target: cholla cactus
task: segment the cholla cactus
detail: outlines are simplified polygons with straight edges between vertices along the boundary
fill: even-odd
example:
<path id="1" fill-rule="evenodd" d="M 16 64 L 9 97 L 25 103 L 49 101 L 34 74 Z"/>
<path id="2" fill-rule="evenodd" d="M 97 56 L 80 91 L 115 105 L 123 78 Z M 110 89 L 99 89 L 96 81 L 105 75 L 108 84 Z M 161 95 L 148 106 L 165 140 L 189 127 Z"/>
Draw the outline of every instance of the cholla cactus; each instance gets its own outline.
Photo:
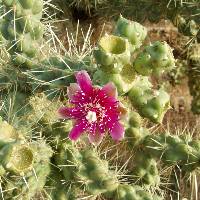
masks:
<path id="1" fill-rule="evenodd" d="M 200 89 L 199 85 L 200 69 L 200 44 L 195 44 L 189 49 L 188 58 L 190 66 L 189 73 L 189 77 L 188 75 L 189 81 L 190 92 L 193 97 L 192 104 L 192 111 L 197 114 L 200 114 Z"/>
<path id="2" fill-rule="evenodd" d="M 0 195 L 4 198 L 8 199 L 12 196 L 13 198 L 18 197 L 23 199 L 30 198 L 36 195 L 36 193 L 42 190 L 46 182 L 46 179 L 50 171 L 49 163 L 49 159 L 52 155 L 52 151 L 50 147 L 42 140 L 28 143 L 20 132 L 6 122 L 1 120 L 0 125 L 0 149 L 1 159 L 0 164 L 2 169 L 5 169 L 1 173 L 1 177 L 3 177 L 3 187 L 1 191 L 5 190 L 6 191 Z"/>
<path id="3" fill-rule="evenodd" d="M 133 87 L 129 92 L 129 98 L 132 104 L 139 112 L 143 117 L 147 117 L 148 118 L 152 121 L 156 123 L 161 123 L 165 113 L 169 108 L 169 101 L 170 99 L 168 94 L 162 89 L 158 90 L 159 91 L 154 91 L 151 89 L 152 85 L 151 84 L 148 80 L 147 77 L 143 77 L 145 78 L 138 79 L 135 83 Z"/>
<path id="4" fill-rule="evenodd" d="M 147 31 L 145 27 L 140 24 L 136 22 L 131 21 L 126 19 L 121 16 L 120 17 L 118 21 L 116 27 L 116 31 L 114 32 L 118 35 L 122 37 L 127 38 L 130 43 L 131 52 L 132 51 L 134 51 L 140 47 L 145 39 L 147 35 Z"/>
<path id="5" fill-rule="evenodd" d="M 39 45 L 43 36 L 43 30 L 44 28 L 40 21 L 42 17 L 43 1 L 41 0 L 33 1 L 35 0 L 22 0 L 16 1 L 4 0 L 3 3 L 5 7 L 7 13 L 1 23 L 1 32 L 4 38 L 9 41 L 7 49 L 10 53 L 12 57 L 12 61 L 17 65 L 25 64 L 26 67 L 31 67 L 33 58 L 35 57 L 39 49 Z"/>
<path id="6" fill-rule="evenodd" d="M 99 68 L 94 75 L 94 81 L 99 84 L 103 84 L 106 82 L 112 81 L 117 87 L 119 94 L 126 94 L 127 92 L 133 106 L 136 107 L 141 115 L 148 118 L 152 121 L 157 123 L 162 122 L 164 114 L 169 109 L 169 95 L 162 89 L 153 92 L 151 84 L 146 77 L 142 78 L 138 75 L 146 76 L 151 74 L 160 75 L 165 71 L 169 71 L 175 67 L 175 61 L 171 49 L 167 43 L 158 41 L 151 45 L 145 47 L 145 50 L 137 55 L 136 59 L 130 58 L 130 53 L 139 48 L 142 44 L 146 36 L 146 29 L 138 23 L 127 20 L 121 16 L 117 23 L 116 32 L 117 36 L 105 36 L 100 40 L 98 49 L 94 53 L 95 58 Z M 121 59 L 122 56 L 127 59 Z"/>
<path id="7" fill-rule="evenodd" d="M 137 72 L 142 75 L 147 76 L 151 74 L 152 73 L 156 75 L 158 74 L 158 75 L 164 72 L 164 71 L 171 70 L 175 67 L 175 61 L 172 52 L 172 50 L 169 45 L 165 42 L 160 42 L 158 41 L 149 46 L 146 46 L 144 51 L 139 54 L 134 62 L 134 67 Z"/>
<path id="8" fill-rule="evenodd" d="M 161 124 L 165 113 L 169 107 L 169 96 L 162 88 L 155 90 L 149 80 L 149 75 L 158 75 L 175 67 L 171 48 L 164 42 L 157 42 L 145 47 L 144 51 L 140 50 L 146 36 L 146 29 L 141 25 L 121 17 L 118 22 L 114 35 L 103 36 L 94 52 L 96 66 L 90 57 L 89 62 L 73 62 L 64 56 L 47 58 L 42 63 L 38 64 L 35 71 L 31 71 L 32 78 L 46 82 L 41 89 L 41 93 L 30 97 L 30 93 L 27 94 L 29 102 L 25 110 L 21 109 L 15 115 L 19 123 L 16 128 L 4 121 L 0 121 L 0 191 L 4 199 L 35 199 L 45 197 L 57 200 L 75 200 L 81 198 L 89 198 L 93 199 L 102 198 L 121 200 L 142 200 L 146 199 L 150 200 L 163 199 L 160 185 L 162 178 L 160 171 L 160 167 L 178 165 L 186 172 L 191 172 L 199 167 L 199 141 L 188 137 L 174 136 L 163 134 L 151 134 L 149 130 L 143 126 L 143 116 L 153 122 Z M 62 88 L 65 94 L 59 97 L 44 94 L 45 90 Z M 18 1 L 26 11 L 32 5 L 32 1 Z M 125 159 L 120 153 L 125 150 L 130 154 L 130 159 L 124 164 Z M 108 131 L 114 141 L 103 135 Z M 121 159 L 120 163 L 115 160 L 115 156 Z M 21 84 L 30 86 L 26 80 Z M 23 97 L 16 100 L 22 104 Z M 45 87 L 52 79 L 54 83 Z M 59 114 L 65 119 L 59 119 Z M 69 84 L 68 91 L 64 91 Z M 85 136 L 88 132 L 89 139 Z M 44 68 L 49 70 L 42 72 Z M 6 99 L 3 104 L 7 105 Z M 81 140 L 77 139 L 82 135 Z M 158 191 L 159 196 L 155 195 Z"/>

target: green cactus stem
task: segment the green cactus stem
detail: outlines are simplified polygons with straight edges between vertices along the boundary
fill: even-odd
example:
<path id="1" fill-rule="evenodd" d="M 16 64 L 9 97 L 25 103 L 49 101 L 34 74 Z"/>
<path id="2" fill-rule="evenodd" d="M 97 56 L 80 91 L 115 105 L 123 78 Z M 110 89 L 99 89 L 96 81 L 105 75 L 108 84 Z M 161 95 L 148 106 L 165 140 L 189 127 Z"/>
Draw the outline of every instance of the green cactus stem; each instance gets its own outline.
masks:
<path id="1" fill-rule="evenodd" d="M 160 179 L 159 172 L 157 166 L 157 160 L 150 157 L 143 152 L 142 151 L 138 153 L 137 154 L 135 160 L 134 158 L 135 163 L 137 163 L 135 167 L 133 169 L 131 174 L 132 174 L 134 179 L 137 183 L 139 182 L 143 185 L 147 187 L 151 186 L 155 186 L 159 185 L 160 181 Z"/>
<path id="2" fill-rule="evenodd" d="M 0 30 L 2 35 L 5 39 L 9 41 L 8 47 L 7 48 L 12 57 L 12 61 L 18 66 L 24 65 L 27 67 L 31 67 L 34 59 L 37 55 L 43 35 L 44 29 L 43 25 L 40 21 L 42 17 L 43 4 L 43 0 L 22 0 L 16 1 L 4 0 L 3 3 L 5 6 L 7 11 L 11 10 L 4 18 L 1 24 Z"/>
<path id="3" fill-rule="evenodd" d="M 145 138 L 143 145 L 145 145 L 145 152 L 150 156 L 157 159 L 161 159 L 165 164 L 169 165 L 173 165 L 177 164 L 181 166 L 183 170 L 187 171 L 191 171 L 199 167 L 200 150 L 199 140 L 191 140 L 193 139 L 189 137 L 179 136 L 174 136 L 167 134 L 162 134 L 158 135 L 150 135 Z"/>
<path id="4" fill-rule="evenodd" d="M 190 65 L 189 72 L 189 77 L 188 75 L 189 80 L 189 84 L 190 92 L 193 97 L 192 102 L 192 109 L 193 113 L 198 114 L 200 114 L 200 80 L 199 82 L 200 74 L 200 44 L 194 44 L 189 50 L 188 56 L 188 60 Z"/>
<path id="5" fill-rule="evenodd" d="M 149 119 L 153 122 L 157 123 L 161 123 L 163 119 L 164 115 L 169 108 L 169 95 L 162 89 L 161 89 L 157 91 L 154 91 L 150 88 L 152 87 L 150 82 L 149 82 L 147 77 L 140 77 L 142 78 L 138 78 L 133 87 L 129 92 L 128 95 L 130 100 L 132 104 L 138 111 L 140 115 Z"/>
<path id="6" fill-rule="evenodd" d="M 134 67 L 137 72 L 142 75 L 146 76 L 151 74 L 152 73 L 155 75 L 159 75 L 165 71 L 168 71 L 174 68 L 175 66 L 175 60 L 172 53 L 172 50 L 166 42 L 160 42 L 158 41 L 149 46 L 146 46 L 144 51 L 139 54 L 133 64 Z"/>
<path id="7" fill-rule="evenodd" d="M 131 45 L 130 46 L 131 52 L 132 52 L 139 48 L 143 43 L 147 35 L 147 31 L 145 27 L 138 23 L 130 20 L 125 19 L 121 15 L 117 22 L 116 27 L 115 33 L 119 36 L 125 38 L 129 41 Z"/>
<path id="8" fill-rule="evenodd" d="M 118 182 L 117 178 L 114 173 L 115 172 L 110 171 L 108 167 L 108 162 L 105 160 L 101 160 L 95 152 L 90 150 L 84 150 L 82 153 L 83 158 L 82 159 L 82 166 L 80 167 L 78 175 L 80 179 L 86 182 L 87 191 L 92 194 L 97 195 L 103 193 L 115 191 L 118 186 Z"/>
<path id="9" fill-rule="evenodd" d="M 118 188 L 115 195 L 115 199 L 118 200 L 140 200 L 138 199 L 147 200 L 160 200 L 163 198 L 156 196 L 158 195 L 152 195 L 152 194 L 145 191 L 144 190 L 144 189 L 139 186 L 135 185 L 126 185 L 120 184 Z"/>
<path id="10" fill-rule="evenodd" d="M 97 84 L 102 86 L 109 82 L 113 82 L 117 88 L 119 94 L 123 94 L 126 93 L 133 87 L 135 78 L 135 72 L 132 67 L 131 65 L 127 65 L 124 67 L 123 68 L 121 73 L 115 73 L 111 74 L 103 71 L 101 70 L 97 70 L 93 76 L 93 81 Z M 126 71 L 126 75 L 125 73 Z"/>

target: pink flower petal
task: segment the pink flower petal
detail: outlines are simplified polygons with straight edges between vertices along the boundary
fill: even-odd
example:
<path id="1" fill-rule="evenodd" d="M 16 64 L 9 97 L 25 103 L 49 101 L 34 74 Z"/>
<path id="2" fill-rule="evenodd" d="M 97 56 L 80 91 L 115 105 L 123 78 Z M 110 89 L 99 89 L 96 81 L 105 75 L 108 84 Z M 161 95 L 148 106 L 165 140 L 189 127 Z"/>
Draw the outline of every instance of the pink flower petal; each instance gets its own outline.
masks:
<path id="1" fill-rule="evenodd" d="M 78 83 L 80 87 L 83 91 L 87 93 L 88 92 L 89 92 L 93 89 L 92 84 L 92 82 L 89 75 L 86 71 L 82 70 L 82 71 L 77 72 L 75 75 Z"/>
<path id="2" fill-rule="evenodd" d="M 99 132 L 100 131 L 95 130 L 97 131 L 92 133 L 91 131 L 88 136 L 90 143 L 92 143 L 92 144 L 97 146 L 98 145 L 100 144 L 103 138 L 104 134 Z"/>
<path id="3" fill-rule="evenodd" d="M 58 113 L 60 118 L 65 119 L 71 118 L 70 117 L 69 108 L 65 107 L 61 107 L 60 109 L 59 107 Z"/>
<path id="4" fill-rule="evenodd" d="M 88 136 L 90 143 L 94 144 L 95 145 L 99 145 L 103 138 L 104 134 L 104 131 L 102 134 L 98 128 L 98 124 L 96 123 L 92 123 L 88 129 L 89 130 L 89 134 Z"/>
<path id="5" fill-rule="evenodd" d="M 80 88 L 78 84 L 76 83 L 71 83 L 69 87 L 67 89 L 67 94 L 70 100 L 73 100 L 74 95 L 76 95 L 79 90 L 80 92 Z"/>
<path id="6" fill-rule="evenodd" d="M 85 121 L 81 121 L 81 122 L 75 124 L 71 131 L 70 130 L 69 137 L 70 139 L 76 141 L 80 136 L 86 129 L 87 127 L 86 123 L 83 122 Z"/>
<path id="7" fill-rule="evenodd" d="M 117 90 L 115 86 L 112 82 L 111 82 L 107 84 L 102 88 L 102 92 L 103 90 L 106 94 L 106 95 L 117 98 L 118 95 Z"/>
<path id="8" fill-rule="evenodd" d="M 113 140 L 117 140 L 118 141 L 122 139 L 123 139 L 124 135 L 124 131 L 125 133 L 124 128 L 118 121 L 113 125 L 113 126 L 110 132 L 111 136 L 113 139 Z"/>
<path id="9" fill-rule="evenodd" d="M 76 107 L 72 108 L 65 107 L 61 107 L 58 111 L 58 113 L 60 117 L 60 118 L 65 119 L 78 119 L 84 116 L 84 113 L 81 112 L 80 108 Z"/>

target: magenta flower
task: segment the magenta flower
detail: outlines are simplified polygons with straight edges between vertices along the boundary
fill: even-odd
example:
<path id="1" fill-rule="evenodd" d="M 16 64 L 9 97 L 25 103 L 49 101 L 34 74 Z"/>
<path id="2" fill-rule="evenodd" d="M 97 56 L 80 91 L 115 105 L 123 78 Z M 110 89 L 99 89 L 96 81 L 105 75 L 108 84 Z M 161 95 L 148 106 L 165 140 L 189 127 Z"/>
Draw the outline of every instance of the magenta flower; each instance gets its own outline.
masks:
<path id="1" fill-rule="evenodd" d="M 78 83 L 73 83 L 68 87 L 68 91 L 69 103 L 74 107 L 61 107 L 58 112 L 62 118 L 67 119 L 71 119 L 75 122 L 73 127 L 69 134 L 69 138 L 72 140 L 77 140 L 80 136 L 84 132 L 88 133 L 88 136 L 91 143 L 96 144 L 100 143 L 105 133 L 108 131 L 114 140 L 121 140 L 124 136 L 124 128 L 119 121 L 126 112 L 121 103 L 117 99 L 117 91 L 113 83 L 108 83 L 102 88 L 92 86 L 92 82 L 87 72 L 85 71 L 81 71 L 75 74 Z"/>

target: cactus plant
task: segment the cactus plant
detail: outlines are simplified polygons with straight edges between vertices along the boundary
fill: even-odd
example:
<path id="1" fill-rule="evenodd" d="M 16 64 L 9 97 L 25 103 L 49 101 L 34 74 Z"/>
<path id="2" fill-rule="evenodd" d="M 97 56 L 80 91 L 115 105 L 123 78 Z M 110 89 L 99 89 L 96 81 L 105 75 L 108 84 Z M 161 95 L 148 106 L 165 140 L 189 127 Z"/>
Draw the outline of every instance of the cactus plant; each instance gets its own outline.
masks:
<path id="1" fill-rule="evenodd" d="M 143 77 L 145 78 L 138 79 L 135 83 L 133 87 L 129 92 L 129 98 L 134 107 L 136 107 L 141 115 L 148 118 L 152 121 L 157 123 L 162 122 L 162 120 L 166 111 L 168 110 L 169 106 L 169 96 L 166 92 L 161 89 L 157 91 L 153 91 L 150 89 L 152 86 L 150 82 L 148 81 L 147 77 Z"/>
<path id="2" fill-rule="evenodd" d="M 189 71 L 190 76 L 189 77 L 189 82 L 190 92 L 193 97 L 192 104 L 192 111 L 197 114 L 199 114 L 200 112 L 200 100 L 199 85 L 200 67 L 200 59 L 199 55 L 200 51 L 200 46 L 199 44 L 195 44 L 189 49 L 188 58 L 190 66 Z"/>
<path id="3" fill-rule="evenodd" d="M 142 45 L 147 35 L 147 31 L 145 27 L 140 24 L 139 23 L 128 20 L 122 17 L 122 15 L 121 15 L 117 23 L 116 28 L 116 32 L 115 30 L 116 35 L 118 35 L 122 37 L 127 38 L 130 43 L 131 52 L 135 51 L 138 48 Z"/>
<path id="4" fill-rule="evenodd" d="M 10 53 L 12 57 L 12 61 L 19 66 L 24 64 L 27 67 L 31 67 L 33 59 L 36 55 L 39 49 L 39 45 L 43 36 L 43 31 L 44 27 L 40 21 L 42 17 L 43 4 L 43 0 L 33 1 L 35 0 L 30 1 L 28 0 L 12 1 L 6 0 L 2 2 L 5 5 L 7 13 L 10 9 L 10 12 L 6 15 L 1 23 L 1 33 L 4 38 L 9 41 L 8 47 L 7 48 Z"/>
<path id="5" fill-rule="evenodd" d="M 32 199 L 49 198 L 57 200 L 69 200 L 84 198 L 99 199 L 99 198 L 120 200 L 131 199 L 139 200 L 167 199 L 162 195 L 168 192 L 161 186 L 162 176 L 161 171 L 163 166 L 179 166 L 184 173 L 193 172 L 199 167 L 199 140 L 187 136 L 175 136 L 164 133 L 152 134 L 151 130 L 145 126 L 143 116 L 153 123 L 162 123 L 163 118 L 169 107 L 169 95 L 163 88 L 155 89 L 150 81 L 150 76 L 159 76 L 175 67 L 172 51 L 166 42 L 156 42 L 152 44 L 146 44 L 146 47 L 142 48 L 146 35 L 146 29 L 140 24 L 126 19 L 121 16 L 112 35 L 106 35 L 101 38 L 93 54 L 95 59 L 89 55 L 80 60 L 72 60 L 70 56 L 62 55 L 48 56 L 41 62 L 35 64 L 30 72 L 19 69 L 13 72 L 8 70 L 5 65 L 6 76 L 2 80 L 8 83 L 17 78 L 14 82 L 19 88 L 15 95 L 17 103 L 9 107 L 10 98 L 3 98 L 2 120 L 0 124 L 0 195 L 5 199 Z M 14 1 L 16 6 L 20 6 L 22 14 L 18 13 L 23 18 L 18 25 L 23 27 L 25 36 L 31 32 L 30 27 L 35 21 L 32 9 L 30 22 L 27 18 L 27 27 L 23 24 L 27 14 L 35 1 L 18 0 Z M 52 96 L 46 90 L 62 90 L 64 95 Z M 12 8 L 9 14 L 5 18 L 6 26 L 11 24 L 13 13 Z M 4 0 L 7 9 L 14 5 L 12 1 Z M 20 77 L 27 74 L 37 82 L 31 83 L 27 76 Z M 4 91 L 12 94 L 14 90 L 10 90 L 5 86 Z M 191 61 L 197 59 L 193 52 L 190 56 Z M 41 13 L 35 23 L 40 25 Z M 42 86 L 39 91 L 36 84 L 40 81 Z M 25 110 L 20 105 L 27 103 Z M 6 114 L 14 116 L 8 116 L 9 124 L 6 120 Z M 106 136 L 108 131 L 113 140 Z M 22 36 L 17 33 L 17 40 Z M 39 42 L 40 37 L 35 41 Z"/>
<path id="6" fill-rule="evenodd" d="M 134 67 L 137 72 L 142 75 L 146 76 L 152 73 L 156 75 L 158 74 L 158 75 L 165 71 L 173 69 L 175 66 L 175 61 L 172 52 L 172 50 L 166 42 L 160 42 L 158 41 L 149 46 L 146 46 L 145 50 L 139 54 L 134 62 Z"/>

